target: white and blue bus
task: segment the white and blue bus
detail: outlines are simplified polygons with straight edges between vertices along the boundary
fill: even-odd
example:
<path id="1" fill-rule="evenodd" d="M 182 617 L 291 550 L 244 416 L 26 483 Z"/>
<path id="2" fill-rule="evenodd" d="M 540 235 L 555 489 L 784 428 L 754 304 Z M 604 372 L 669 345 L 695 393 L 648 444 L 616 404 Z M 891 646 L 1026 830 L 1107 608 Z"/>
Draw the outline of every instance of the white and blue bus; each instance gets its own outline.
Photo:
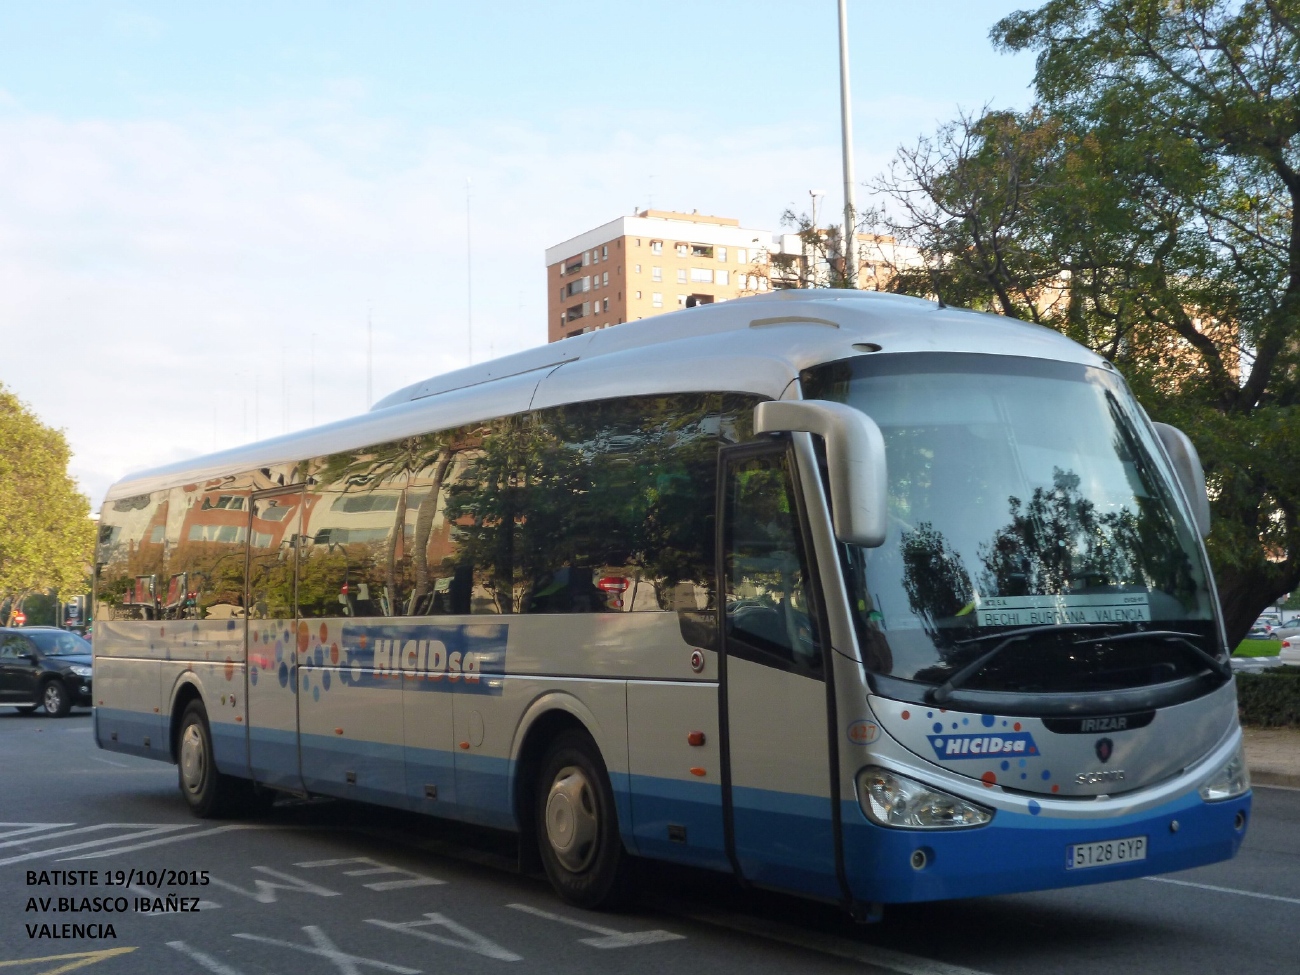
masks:
<path id="1" fill-rule="evenodd" d="M 1109 363 L 1049 329 L 898 296 L 799 290 L 717 304 L 604 329 L 413 385 L 347 420 L 130 476 L 110 489 L 101 514 L 95 590 L 95 736 L 100 747 L 177 763 L 181 795 L 198 816 L 230 815 L 286 793 L 344 797 L 518 832 L 569 901 L 594 908 L 618 899 L 635 856 L 729 871 L 744 883 L 841 903 L 860 917 L 878 917 L 880 905 L 1063 887 L 1179 870 L 1232 857 L 1243 838 L 1251 806 L 1228 651 L 1203 544 L 1210 513 L 1197 452 L 1176 428 L 1151 423 Z"/>

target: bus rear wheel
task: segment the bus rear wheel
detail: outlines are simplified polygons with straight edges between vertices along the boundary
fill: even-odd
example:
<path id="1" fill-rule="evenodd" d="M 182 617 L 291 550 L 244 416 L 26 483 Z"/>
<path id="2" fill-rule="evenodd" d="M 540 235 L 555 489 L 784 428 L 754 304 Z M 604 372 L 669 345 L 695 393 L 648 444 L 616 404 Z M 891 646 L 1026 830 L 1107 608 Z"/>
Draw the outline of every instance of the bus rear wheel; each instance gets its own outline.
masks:
<path id="1" fill-rule="evenodd" d="M 204 705 L 197 699 L 188 704 L 183 713 L 179 730 L 176 750 L 180 790 L 192 813 L 199 818 L 221 818 L 268 808 L 273 797 L 270 792 L 256 793 L 250 781 L 223 774 L 218 771 L 214 760 L 211 731 Z"/>
<path id="2" fill-rule="evenodd" d="M 551 885 L 568 902 L 587 909 L 610 908 L 623 902 L 627 894 L 630 863 L 620 837 L 613 794 L 605 767 L 593 740 L 583 731 L 567 731 L 555 738 L 542 762 L 536 790 L 535 822 L 540 856 Z"/>

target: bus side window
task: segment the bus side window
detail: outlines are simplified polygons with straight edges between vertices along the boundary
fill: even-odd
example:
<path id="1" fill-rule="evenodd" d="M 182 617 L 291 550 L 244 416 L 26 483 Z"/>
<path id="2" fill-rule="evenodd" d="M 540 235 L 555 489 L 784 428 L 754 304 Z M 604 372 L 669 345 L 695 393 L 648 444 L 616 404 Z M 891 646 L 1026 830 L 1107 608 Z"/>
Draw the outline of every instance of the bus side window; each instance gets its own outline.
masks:
<path id="1" fill-rule="evenodd" d="M 725 622 L 729 651 L 752 659 L 805 672 L 821 673 L 821 652 L 814 608 L 810 596 L 810 580 L 787 453 L 769 452 L 736 461 L 728 467 L 725 508 L 724 565 Z"/>

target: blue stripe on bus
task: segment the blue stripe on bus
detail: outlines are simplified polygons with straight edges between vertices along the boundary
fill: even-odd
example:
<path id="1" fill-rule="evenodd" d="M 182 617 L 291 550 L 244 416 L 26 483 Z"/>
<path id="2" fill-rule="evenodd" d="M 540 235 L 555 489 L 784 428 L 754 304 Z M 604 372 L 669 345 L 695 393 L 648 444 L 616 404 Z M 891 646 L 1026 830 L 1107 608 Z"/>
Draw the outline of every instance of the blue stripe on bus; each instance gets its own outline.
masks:
<path id="1" fill-rule="evenodd" d="M 988 826 L 954 831 L 887 830 L 868 821 L 855 801 L 842 802 L 846 867 L 855 899 L 899 903 L 993 895 L 1090 884 L 1187 869 L 1233 857 L 1245 834 L 1233 827 L 1238 812 L 1250 816 L 1251 796 L 1208 804 L 1193 790 L 1155 809 L 1103 820 L 1053 818 L 999 810 Z M 506 829 L 517 828 L 513 812 L 514 763 L 507 759 L 303 734 L 303 759 L 312 791 L 423 811 Z M 733 794 L 738 855 L 747 878 L 759 884 L 833 897 L 837 895 L 828 799 L 752 788 L 736 788 Z M 622 835 L 632 852 L 719 870 L 730 870 L 723 844 L 720 786 L 710 782 L 611 773 Z M 98 744 L 105 749 L 165 760 L 170 758 L 160 716 L 98 707 L 94 716 Z M 1145 835 L 1149 846 L 1146 860 L 1084 869 L 1066 869 L 1066 848 L 1071 844 Z M 263 729 L 253 733 L 263 762 L 273 761 L 277 777 L 298 773 L 294 733 Z M 242 770 L 245 728 L 231 723 L 212 723 L 215 750 L 220 771 Z M 438 775 L 439 799 L 436 806 L 423 798 L 424 772 Z M 668 825 L 687 827 L 685 844 L 668 839 Z M 916 871 L 910 859 L 918 849 L 926 852 L 926 867 Z M 443 783 L 455 781 L 454 801 L 443 802 Z M 356 770 L 357 785 L 346 785 L 343 772 Z M 141 743 L 147 733 L 157 745 L 147 750 Z"/>
<path id="2" fill-rule="evenodd" d="M 789 793 L 745 787 L 733 787 L 734 828 L 737 854 L 743 875 L 755 884 L 804 892 L 814 896 L 836 898 L 840 896 L 839 884 L 835 874 L 831 797 Z"/>
<path id="3" fill-rule="evenodd" d="M 1183 870 L 1227 859 L 1235 855 L 1246 831 L 1233 828 L 1238 811 L 1249 817 L 1251 795 L 1217 803 L 1206 803 L 1193 791 L 1147 812 L 1097 820 L 1052 818 L 999 811 L 988 826 L 952 831 L 889 830 L 869 822 L 854 801 L 843 802 L 845 859 L 854 896 L 860 900 L 899 903 L 994 895 L 1091 884 Z M 1066 868 L 1067 847 L 1073 844 L 1145 835 L 1148 843 L 1146 860 L 1080 869 Z M 912 869 L 911 856 L 917 849 L 926 851 L 927 865 L 921 870 Z"/>

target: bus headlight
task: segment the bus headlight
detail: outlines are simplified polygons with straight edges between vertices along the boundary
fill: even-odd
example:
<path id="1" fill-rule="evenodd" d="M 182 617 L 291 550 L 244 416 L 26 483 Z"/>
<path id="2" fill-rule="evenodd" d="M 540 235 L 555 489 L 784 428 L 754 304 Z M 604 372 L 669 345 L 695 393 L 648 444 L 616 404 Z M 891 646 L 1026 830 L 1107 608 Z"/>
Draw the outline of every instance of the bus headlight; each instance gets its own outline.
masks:
<path id="1" fill-rule="evenodd" d="M 1243 794 L 1250 789 L 1250 778 L 1242 747 L 1239 743 L 1236 751 L 1230 761 L 1200 787 L 1199 793 L 1203 800 L 1210 802 L 1226 800 Z"/>
<path id="2" fill-rule="evenodd" d="M 856 783 L 860 807 L 870 820 L 882 826 L 909 829 L 937 829 L 981 826 L 991 821 L 993 811 L 879 767 L 869 766 L 857 772 Z"/>

